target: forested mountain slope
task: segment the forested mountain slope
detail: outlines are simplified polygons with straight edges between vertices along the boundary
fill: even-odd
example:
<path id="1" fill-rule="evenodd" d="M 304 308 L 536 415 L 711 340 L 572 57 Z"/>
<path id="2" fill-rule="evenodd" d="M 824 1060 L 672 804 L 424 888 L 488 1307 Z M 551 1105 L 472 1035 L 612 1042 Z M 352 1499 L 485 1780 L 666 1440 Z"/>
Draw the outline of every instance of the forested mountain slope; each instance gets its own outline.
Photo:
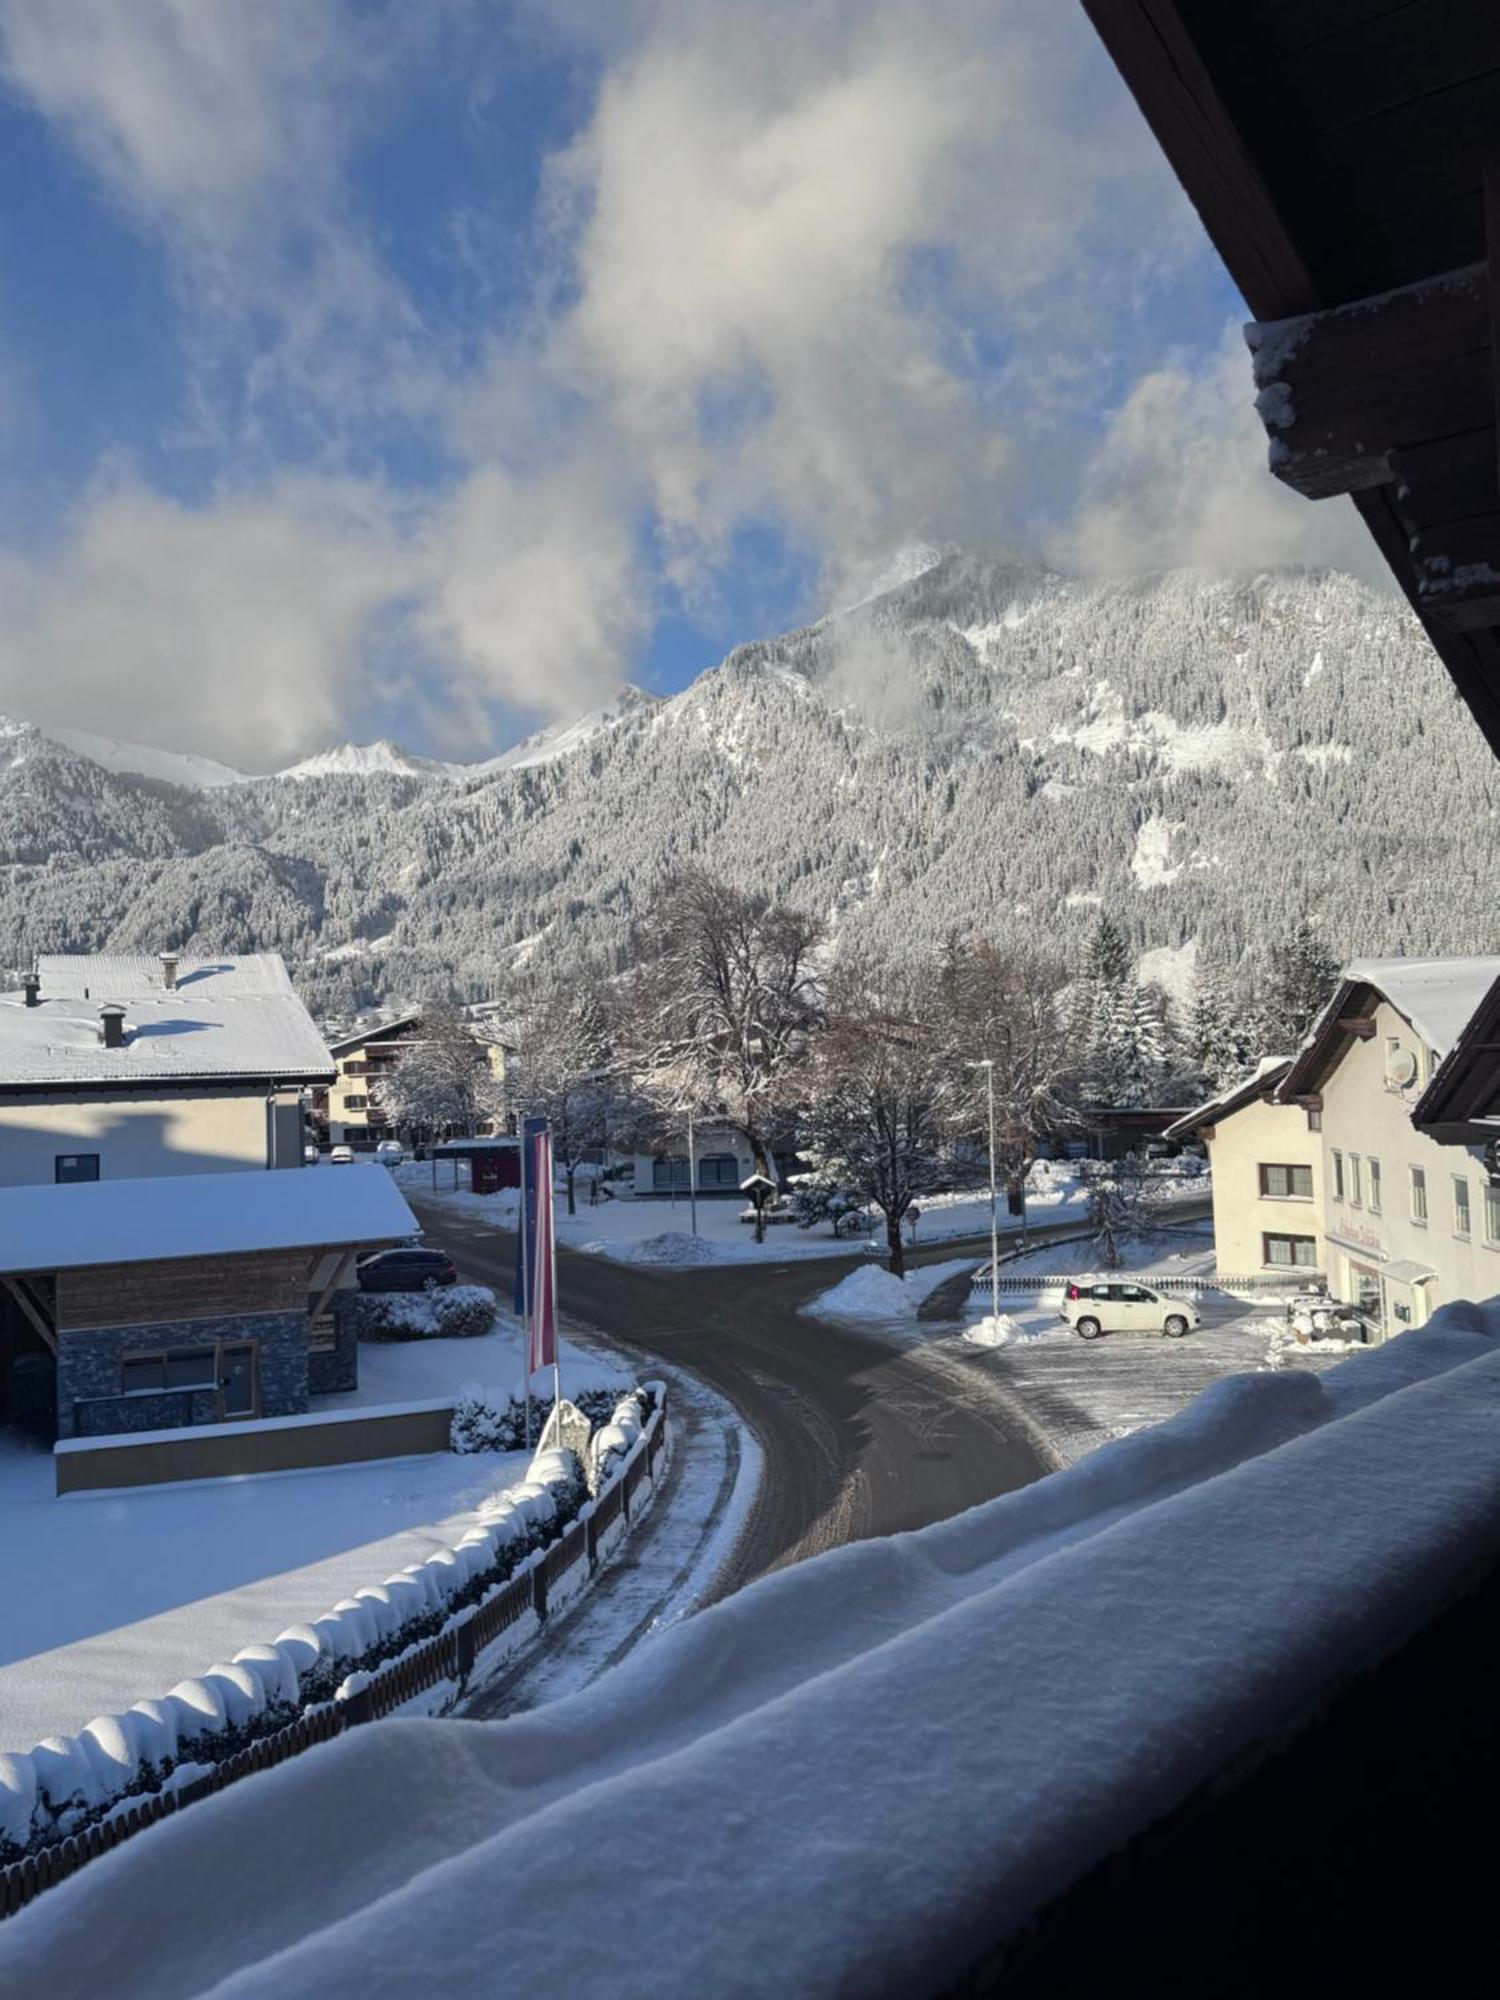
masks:
<path id="1" fill-rule="evenodd" d="M 15 970 L 39 950 L 280 949 L 316 1007 L 332 1015 L 449 986 L 462 998 L 483 997 L 515 960 L 622 947 L 630 919 L 668 869 L 689 861 L 817 910 L 843 935 L 902 953 L 935 946 L 954 929 L 1040 937 L 1067 949 L 1103 901 L 1140 951 L 1198 941 L 1202 956 L 1232 965 L 1308 909 L 1337 953 L 1493 950 L 1499 941 L 1500 772 L 1403 605 L 1337 574 L 1299 572 L 1085 581 L 957 553 L 884 595 L 801 632 L 741 648 L 671 701 L 634 698 L 524 766 L 476 771 L 333 770 L 194 791 L 108 770 L 23 724 L 0 734 L 0 960 Z"/>

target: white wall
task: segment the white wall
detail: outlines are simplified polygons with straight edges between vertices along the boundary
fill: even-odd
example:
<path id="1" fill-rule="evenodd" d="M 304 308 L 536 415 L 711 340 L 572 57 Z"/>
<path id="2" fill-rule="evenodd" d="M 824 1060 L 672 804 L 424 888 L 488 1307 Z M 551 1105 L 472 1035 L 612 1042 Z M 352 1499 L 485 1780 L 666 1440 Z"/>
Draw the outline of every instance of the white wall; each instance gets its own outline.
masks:
<path id="1" fill-rule="evenodd" d="M 1315 1237 L 1315 1270 L 1326 1268 L 1321 1226 L 1321 1139 L 1308 1129 L 1306 1112 L 1301 1107 L 1271 1104 L 1256 1099 L 1217 1123 L 1208 1145 L 1213 1179 L 1213 1209 L 1217 1268 L 1226 1275 L 1243 1276 L 1281 1268 L 1266 1263 L 1263 1238 L 1267 1233 Z M 1265 1164 L 1306 1165 L 1313 1175 L 1312 1199 L 1267 1197 L 1260 1194 L 1260 1167 Z"/>
<path id="2" fill-rule="evenodd" d="M 1438 1278 L 1424 1287 L 1393 1281 L 1385 1285 L 1386 1332 L 1422 1323 L 1435 1307 L 1460 1299 L 1486 1299 L 1500 1293 L 1500 1244 L 1486 1242 L 1485 1172 L 1477 1149 L 1439 1144 L 1412 1128 L 1410 1115 L 1431 1073 L 1432 1057 L 1408 1022 L 1386 1002 L 1376 1009 L 1374 1037 L 1354 1044 L 1323 1086 L 1323 1190 L 1330 1289 L 1346 1299 L 1356 1297 L 1356 1264 L 1378 1272 L 1384 1264 L 1405 1261 L 1431 1266 Z M 1387 1038 L 1417 1055 L 1417 1078 L 1400 1090 L 1387 1083 Z M 1455 1232 L 1452 1185 L 1455 1175 L 1468 1183 L 1471 1231 L 1466 1239 Z M 1425 1226 L 1412 1215 L 1411 1168 L 1425 1170 L 1428 1214 Z M 1378 1210 L 1370 1207 L 1370 1158 L 1380 1161 L 1382 1185 Z M 1331 1161 L 1336 1150 L 1344 1162 L 1344 1200 L 1337 1199 Z M 1358 1202 L 1350 1162 L 1357 1155 L 1360 1165 Z M 1411 1313 L 1409 1321 L 1398 1316 L 1398 1306 Z"/>
<path id="3" fill-rule="evenodd" d="M 240 1171 L 267 1165 L 267 1109 L 265 1093 L 259 1089 L 239 1092 L 207 1092 L 86 1099 L 70 1096 L 26 1095 L 0 1100 L 0 1185 L 52 1184 L 58 1154 L 99 1153 L 101 1179 L 123 1179 L 213 1171 Z"/>
<path id="4" fill-rule="evenodd" d="M 694 1139 L 694 1157 L 699 1166 L 696 1176 L 699 1193 L 723 1195 L 728 1191 L 720 1187 L 705 1189 L 700 1165 L 706 1156 L 733 1156 L 736 1162 L 735 1189 L 755 1171 L 754 1161 L 743 1135 L 736 1131 L 710 1126 L 696 1128 Z M 658 1158 L 679 1160 L 686 1166 L 687 1149 L 685 1133 L 681 1141 L 663 1148 L 660 1154 L 636 1154 L 634 1168 L 634 1189 L 637 1195 L 667 1199 L 667 1191 L 655 1188 L 655 1163 Z M 685 1183 L 675 1191 L 684 1200 L 688 1191 Z"/>

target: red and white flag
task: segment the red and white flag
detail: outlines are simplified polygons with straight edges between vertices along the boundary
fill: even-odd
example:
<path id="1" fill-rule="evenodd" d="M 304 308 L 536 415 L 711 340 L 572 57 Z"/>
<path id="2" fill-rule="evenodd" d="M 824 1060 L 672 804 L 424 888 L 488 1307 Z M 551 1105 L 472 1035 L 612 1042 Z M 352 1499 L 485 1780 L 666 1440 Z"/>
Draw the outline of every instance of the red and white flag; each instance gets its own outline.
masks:
<path id="1" fill-rule="evenodd" d="M 530 1338 L 530 1369 L 534 1371 L 557 1364 L 556 1274 L 552 1136 L 549 1129 L 536 1135 L 534 1149 L 536 1215 L 534 1240 L 535 1256 L 532 1285 L 532 1314 Z"/>

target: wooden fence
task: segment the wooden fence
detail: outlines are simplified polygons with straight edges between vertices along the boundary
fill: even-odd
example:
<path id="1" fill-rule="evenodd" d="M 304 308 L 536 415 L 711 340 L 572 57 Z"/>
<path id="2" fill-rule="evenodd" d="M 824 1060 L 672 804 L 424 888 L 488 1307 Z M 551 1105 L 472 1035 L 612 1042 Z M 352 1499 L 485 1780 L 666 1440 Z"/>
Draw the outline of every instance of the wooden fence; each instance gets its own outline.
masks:
<path id="1" fill-rule="evenodd" d="M 143 1829 L 242 1778 L 273 1767 L 356 1726 L 389 1715 L 420 1694 L 449 1681 L 462 1688 L 480 1654 L 530 1610 L 542 1621 L 547 1618 L 549 1597 L 579 1561 L 597 1569 L 602 1534 L 622 1517 L 629 1522 L 635 1497 L 648 1475 L 655 1485 L 659 1457 L 665 1442 L 665 1409 L 659 1407 L 643 1432 L 642 1447 L 598 1498 L 592 1516 L 572 1523 L 532 1569 L 511 1579 L 471 1613 L 466 1611 L 441 1632 L 370 1675 L 356 1692 L 313 1711 L 181 1785 L 124 1802 L 111 1817 L 0 1870 L 0 1919 L 21 1910 L 42 1892 Z"/>

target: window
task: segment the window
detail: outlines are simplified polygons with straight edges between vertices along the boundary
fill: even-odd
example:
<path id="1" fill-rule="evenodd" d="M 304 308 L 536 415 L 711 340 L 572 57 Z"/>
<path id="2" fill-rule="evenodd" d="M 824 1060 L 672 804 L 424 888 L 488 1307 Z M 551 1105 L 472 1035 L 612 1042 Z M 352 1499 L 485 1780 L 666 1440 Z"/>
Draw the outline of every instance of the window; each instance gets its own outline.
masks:
<path id="1" fill-rule="evenodd" d="M 1336 1148 L 1332 1153 L 1333 1191 L 1335 1200 L 1341 1202 L 1345 1199 L 1344 1168 L 1343 1154 Z"/>
<path id="2" fill-rule="evenodd" d="M 1427 1196 L 1425 1169 L 1412 1167 L 1410 1171 L 1411 1218 L 1414 1223 L 1425 1226 L 1428 1219 Z"/>
<path id="3" fill-rule="evenodd" d="M 1309 1108 L 1306 1113 L 1307 1126 L 1308 1132 L 1321 1133 L 1323 1126 L 1322 1113 L 1320 1109 Z"/>
<path id="4" fill-rule="evenodd" d="M 1316 1239 L 1312 1237 L 1275 1234 L 1264 1234 L 1263 1239 L 1263 1264 L 1273 1268 L 1312 1269 L 1316 1267 Z"/>
<path id="5" fill-rule="evenodd" d="M 1368 1206 L 1372 1213 L 1380 1213 L 1382 1208 L 1381 1162 L 1376 1156 L 1370 1156 L 1367 1161 L 1369 1192 Z"/>
<path id="6" fill-rule="evenodd" d="M 1500 1186 L 1488 1185 L 1484 1192 L 1484 1207 L 1485 1219 L 1484 1230 L 1486 1243 L 1494 1247 L 1500 1247 Z"/>
<path id="7" fill-rule="evenodd" d="M 1472 1223 L 1469 1186 L 1467 1178 L 1455 1175 L 1453 1179 L 1453 1230 L 1456 1235 L 1467 1238 L 1472 1234 Z"/>
<path id="8" fill-rule="evenodd" d="M 653 1161 L 653 1187 L 655 1191 L 668 1191 L 680 1188 L 686 1190 L 689 1185 L 689 1165 L 686 1159 L 659 1159 Z"/>
<path id="9" fill-rule="evenodd" d="M 707 1155 L 698 1160 L 699 1186 L 703 1188 L 737 1188 L 739 1183 L 738 1163 L 735 1156 Z"/>
<path id="10" fill-rule="evenodd" d="M 1351 1206 L 1358 1207 L 1362 1206 L 1362 1185 L 1361 1158 L 1356 1154 L 1350 1154 L 1348 1159 L 1349 1181 L 1349 1201 Z"/>
<path id="11" fill-rule="evenodd" d="M 369 1100 L 368 1095 L 346 1094 L 343 1101 L 346 1110 L 363 1110 L 368 1108 Z"/>
<path id="12" fill-rule="evenodd" d="M 349 1077 L 363 1077 L 369 1073 L 370 1065 L 367 1061 L 359 1060 L 349 1060 L 341 1064 L 342 1073 Z"/>
<path id="13" fill-rule="evenodd" d="M 196 1388 L 214 1388 L 217 1384 L 216 1349 L 210 1348 L 181 1348 L 153 1354 L 125 1355 L 121 1365 L 121 1387 L 124 1394 L 147 1393 Z"/>
<path id="14" fill-rule="evenodd" d="M 100 1156 L 96 1153 L 84 1154 L 66 1154 L 55 1156 L 55 1184 L 71 1184 L 99 1181 Z"/>
<path id="15" fill-rule="evenodd" d="M 1313 1180 L 1311 1167 L 1307 1165 L 1287 1164 L 1262 1164 L 1259 1168 L 1260 1193 L 1265 1198 L 1311 1200 L 1313 1195 Z"/>

